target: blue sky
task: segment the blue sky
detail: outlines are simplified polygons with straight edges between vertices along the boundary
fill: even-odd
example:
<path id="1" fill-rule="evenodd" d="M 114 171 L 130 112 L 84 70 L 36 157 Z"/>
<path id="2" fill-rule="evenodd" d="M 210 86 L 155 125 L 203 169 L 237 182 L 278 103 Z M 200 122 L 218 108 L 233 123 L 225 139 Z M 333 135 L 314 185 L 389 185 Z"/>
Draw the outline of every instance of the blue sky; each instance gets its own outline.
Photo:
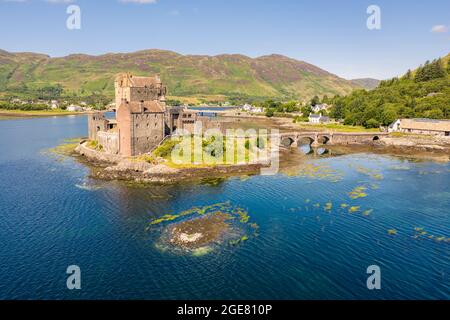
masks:
<path id="1" fill-rule="evenodd" d="M 345 78 L 370 77 L 382 79 L 402 74 L 409 68 L 414 68 L 426 60 L 445 55 L 450 52 L 450 0 L 411 1 L 401 0 L 258 0 L 64 0 L 0 0 L 0 48 L 9 51 L 28 51 L 44 53 L 54 56 L 62 56 L 73 53 L 100 54 L 110 52 L 126 52 L 154 48 L 171 50 L 184 54 L 206 54 L 239 53 L 254 57 L 275 53 L 306 61 Z M 67 8 L 71 4 L 77 4 L 81 10 L 81 30 L 66 29 Z M 366 25 L 368 5 L 377 4 L 381 10 L 381 30 L 369 30 Z"/>

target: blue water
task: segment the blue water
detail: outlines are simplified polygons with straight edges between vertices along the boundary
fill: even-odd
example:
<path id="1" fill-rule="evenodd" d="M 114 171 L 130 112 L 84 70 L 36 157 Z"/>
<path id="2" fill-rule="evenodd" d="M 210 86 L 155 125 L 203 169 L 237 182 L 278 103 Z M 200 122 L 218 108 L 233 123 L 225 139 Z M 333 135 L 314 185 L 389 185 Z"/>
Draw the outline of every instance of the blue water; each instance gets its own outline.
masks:
<path id="1" fill-rule="evenodd" d="M 71 158 L 60 159 L 45 151 L 69 138 L 85 136 L 87 123 L 85 116 L 0 121 L 0 299 L 423 299 L 450 299 L 450 225 L 450 165 L 430 162 L 412 162 L 389 156 L 363 153 L 333 157 L 304 158 L 287 171 L 274 176 L 256 176 L 248 178 L 232 178 L 217 185 L 205 184 L 188 184 L 168 186 L 130 186 L 125 183 L 96 181 L 88 178 L 89 169 Z M 238 246 L 225 245 L 206 255 L 196 256 L 161 251 L 155 245 L 160 237 L 159 228 L 146 229 L 151 220 L 163 215 L 225 201 L 229 201 L 248 210 L 251 222 L 259 224 L 259 235 Z M 69 291 L 66 287 L 66 267 L 74 264 L 81 267 L 82 290 Z M 381 290 L 369 291 L 366 286 L 366 267 L 375 264 L 381 267 Z M 360 185 L 366 186 L 367 197 L 351 200 L 347 192 Z M 327 175 L 310 175 L 301 167 L 304 163 L 325 168 Z M 361 207 L 359 211 L 350 214 L 341 204 Z M 427 234 L 414 239 L 415 228 L 422 228 Z M 323 210 L 327 202 L 333 202 L 331 211 Z M 394 236 L 387 232 L 392 229 L 398 231 Z M 367 217 L 362 213 L 373 209 Z"/>

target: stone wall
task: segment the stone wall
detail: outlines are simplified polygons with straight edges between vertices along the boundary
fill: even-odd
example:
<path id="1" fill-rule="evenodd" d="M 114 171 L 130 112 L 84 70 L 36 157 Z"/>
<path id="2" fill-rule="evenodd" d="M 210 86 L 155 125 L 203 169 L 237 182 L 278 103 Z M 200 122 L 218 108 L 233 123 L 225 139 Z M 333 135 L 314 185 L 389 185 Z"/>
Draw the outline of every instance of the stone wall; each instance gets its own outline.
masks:
<path id="1" fill-rule="evenodd" d="M 445 136 L 445 131 L 436 131 L 426 130 L 408 129 L 401 129 L 400 131 L 403 133 L 415 134 L 428 135 Z"/>
<path id="2" fill-rule="evenodd" d="M 103 146 L 104 151 L 113 154 L 119 154 L 119 134 L 116 132 L 98 132 L 97 135 L 97 140 L 99 144 Z"/>
<path id="3" fill-rule="evenodd" d="M 132 156 L 137 155 L 149 152 L 160 143 L 164 139 L 165 135 L 165 130 L 164 113 L 143 113 L 141 114 L 132 114 L 132 132 L 131 136 L 132 140 Z"/>
<path id="4" fill-rule="evenodd" d="M 130 88 L 130 100 L 128 101 L 151 101 L 160 100 L 160 99 L 165 93 L 164 87 L 148 87 L 140 88 L 132 87 L 134 88 Z"/>
<path id="5" fill-rule="evenodd" d="M 105 117 L 103 113 L 98 112 L 96 113 L 88 114 L 88 131 L 89 139 L 92 140 L 97 140 L 97 136 L 98 132 L 103 131 L 107 131 L 108 129 L 108 121 Z"/>
<path id="6" fill-rule="evenodd" d="M 369 135 L 345 134 L 334 134 L 329 142 L 331 144 L 366 144 L 371 143 L 380 139 L 384 136 L 382 135 L 375 135 L 377 134 Z"/>
<path id="7" fill-rule="evenodd" d="M 112 163 L 116 164 L 123 160 L 123 157 L 119 155 L 110 154 L 106 152 L 91 149 L 86 146 L 86 143 L 81 143 L 83 144 L 78 145 L 75 150 L 80 154 L 95 162 L 95 161 Z"/>

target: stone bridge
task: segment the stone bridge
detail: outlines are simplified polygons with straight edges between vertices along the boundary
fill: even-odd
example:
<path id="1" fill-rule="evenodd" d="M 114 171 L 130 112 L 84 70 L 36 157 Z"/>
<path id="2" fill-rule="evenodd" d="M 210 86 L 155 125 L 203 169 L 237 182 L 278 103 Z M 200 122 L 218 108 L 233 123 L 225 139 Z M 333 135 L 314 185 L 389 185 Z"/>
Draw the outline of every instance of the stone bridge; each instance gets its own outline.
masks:
<path id="1" fill-rule="evenodd" d="M 368 144 L 381 139 L 383 137 L 388 135 L 388 133 L 378 132 L 353 132 L 349 133 L 331 132 L 285 132 L 280 134 L 280 144 L 284 147 L 296 147 L 303 141 L 308 141 L 311 146 L 315 147 L 327 144 Z"/>

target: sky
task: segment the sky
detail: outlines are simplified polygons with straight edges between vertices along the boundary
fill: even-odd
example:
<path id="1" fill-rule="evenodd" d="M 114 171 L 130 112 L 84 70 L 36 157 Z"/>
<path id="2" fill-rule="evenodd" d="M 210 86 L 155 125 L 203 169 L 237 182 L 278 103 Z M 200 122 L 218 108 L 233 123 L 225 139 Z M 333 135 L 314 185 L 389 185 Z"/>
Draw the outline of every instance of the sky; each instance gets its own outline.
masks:
<path id="1" fill-rule="evenodd" d="M 113 52 L 130 52 L 147 49 L 161 49 L 170 50 L 183 54 L 198 54 L 211 55 L 236 53 L 254 57 L 275 53 L 308 62 L 347 79 L 367 77 L 385 79 L 402 74 L 426 61 L 448 54 L 450 50 L 450 0 L 413 1 L 409 0 L 227 0 L 0 0 L 0 49 L 12 52 L 39 52 L 55 57 L 76 53 L 96 55 Z M 80 29 L 67 29 L 67 21 L 70 17 L 66 10 L 72 5 L 77 5 L 80 10 Z M 376 5 L 380 10 L 380 29 L 371 29 L 366 24 L 371 15 L 366 12 L 370 5 Z"/>

